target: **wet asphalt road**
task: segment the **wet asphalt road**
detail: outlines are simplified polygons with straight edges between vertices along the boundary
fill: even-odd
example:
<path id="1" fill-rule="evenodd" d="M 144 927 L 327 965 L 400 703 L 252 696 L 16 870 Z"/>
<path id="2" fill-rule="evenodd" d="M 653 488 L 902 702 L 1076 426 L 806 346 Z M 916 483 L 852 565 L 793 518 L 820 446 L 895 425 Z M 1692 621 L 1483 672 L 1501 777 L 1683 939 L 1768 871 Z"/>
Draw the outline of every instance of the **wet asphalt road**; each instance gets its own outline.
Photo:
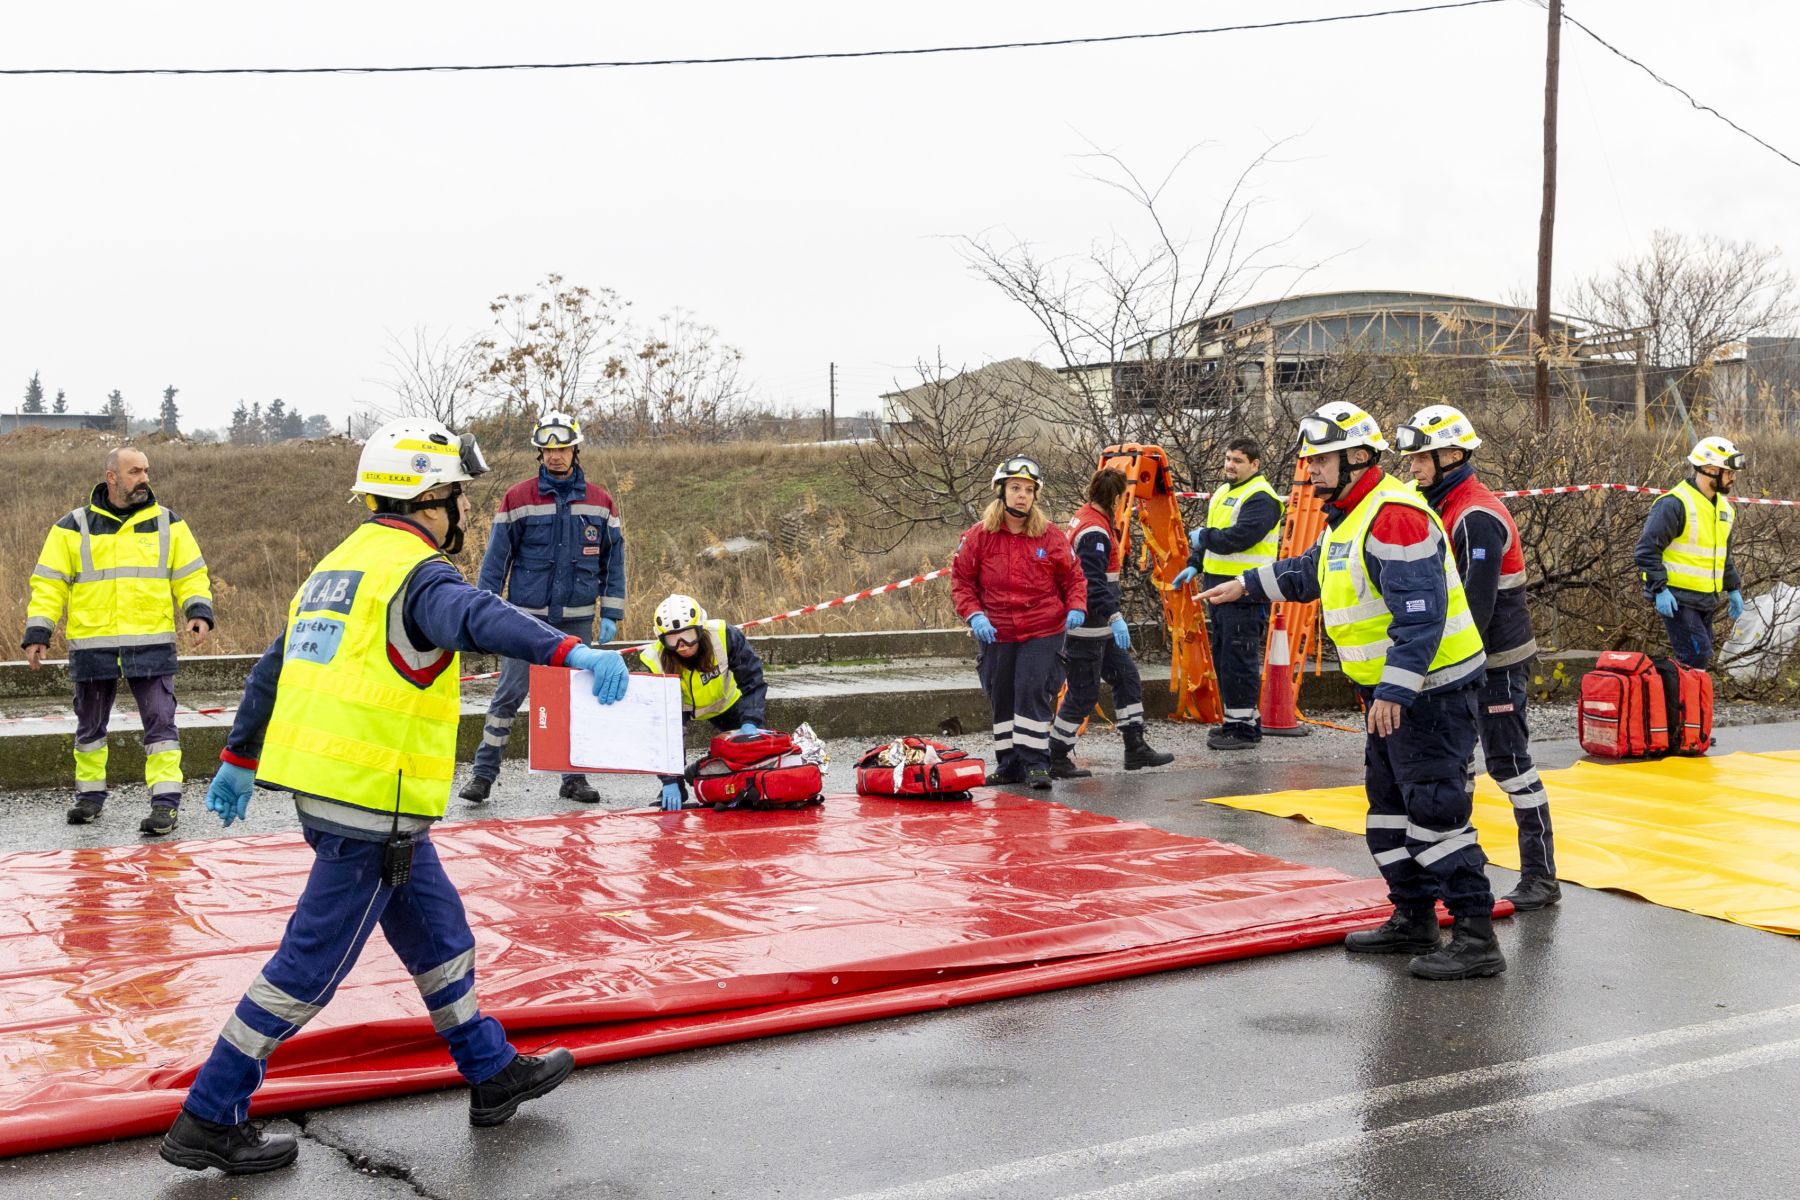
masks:
<path id="1" fill-rule="evenodd" d="M 461 1090 L 307 1113 L 297 1169 L 233 1181 L 166 1167 L 149 1139 L 0 1161 L 0 1196 L 175 1197 L 884 1197 L 1374 1197 L 1764 1197 L 1794 1194 L 1800 1155 L 1787 1131 L 1800 1074 L 1800 945 L 1790 939 L 1567 884 L 1561 906 L 1499 923 L 1511 970 L 1496 980 L 1434 985 L 1407 977 L 1403 958 L 1353 959 L 1331 947 L 587 1069 L 499 1130 L 470 1130 Z M 1204 803 L 1203 796 L 1356 781 L 1361 770 L 1356 740 L 1342 735 L 1275 744 L 1257 758 L 1185 753 L 1172 768 L 1065 784 L 1062 802 L 1360 875 L 1375 873 L 1358 837 Z M 83 830 L 55 825 L 56 799 L 38 795 L 13 806 L 7 849 L 135 840 L 122 812 Z M 1722 729 L 1722 750 L 1800 747 L 1800 724 Z M 518 808 L 555 808 L 554 781 L 530 779 Z M 1566 765 L 1576 748 L 1555 742 L 1539 747 L 1544 765 Z M 268 804 L 259 815 L 271 829 L 292 818 Z M 191 799 L 189 836 L 210 833 Z M 1515 877 L 1495 868 L 1497 892 Z"/>

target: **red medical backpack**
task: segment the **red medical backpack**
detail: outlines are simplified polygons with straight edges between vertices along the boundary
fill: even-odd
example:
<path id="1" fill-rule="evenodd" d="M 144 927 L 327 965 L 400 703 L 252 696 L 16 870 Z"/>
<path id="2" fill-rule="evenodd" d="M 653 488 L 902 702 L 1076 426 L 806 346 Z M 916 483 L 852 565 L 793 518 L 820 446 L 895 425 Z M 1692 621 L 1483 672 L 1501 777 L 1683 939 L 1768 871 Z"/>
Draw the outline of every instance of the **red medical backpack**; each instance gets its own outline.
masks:
<path id="1" fill-rule="evenodd" d="M 1594 670 L 1583 676 L 1578 711 L 1578 737 L 1584 749 L 1593 756 L 1611 758 L 1642 758 L 1668 754 L 1703 755 L 1712 744 L 1713 686 L 1710 675 L 1668 659 L 1657 659 L 1635 652 L 1611 651 L 1601 654 Z"/>
<path id="2" fill-rule="evenodd" d="M 795 808 L 822 802 L 822 773 L 819 764 L 805 760 L 793 738 L 787 733 L 765 730 L 750 734 L 716 734 L 711 740 L 708 754 L 688 769 L 687 775 L 697 799 L 716 808 Z"/>
<path id="3" fill-rule="evenodd" d="M 907 761 L 899 767 L 882 763 L 881 756 L 897 743 L 889 742 L 873 746 L 860 757 L 857 764 L 857 791 L 864 795 L 927 799 L 967 799 L 968 791 L 985 783 L 986 762 L 951 746 L 926 738 L 906 737 L 897 740 L 906 752 Z"/>

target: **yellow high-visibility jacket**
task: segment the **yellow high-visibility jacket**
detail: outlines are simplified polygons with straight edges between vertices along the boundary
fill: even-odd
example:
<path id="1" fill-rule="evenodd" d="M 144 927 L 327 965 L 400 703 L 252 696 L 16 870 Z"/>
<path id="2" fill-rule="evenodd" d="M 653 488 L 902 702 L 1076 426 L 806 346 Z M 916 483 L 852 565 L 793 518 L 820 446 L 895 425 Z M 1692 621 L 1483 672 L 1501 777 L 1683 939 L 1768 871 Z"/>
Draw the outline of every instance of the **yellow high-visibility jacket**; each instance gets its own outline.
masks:
<path id="1" fill-rule="evenodd" d="M 49 644 L 51 632 L 66 610 L 70 676 L 77 681 L 125 677 L 138 678 L 172 674 L 176 668 L 176 615 L 214 622 L 209 576 L 198 545 L 185 520 L 153 499 L 121 517 L 104 504 L 106 484 L 100 483 L 83 506 L 61 517 L 50 530 L 31 578 L 31 593 L 23 645 Z"/>

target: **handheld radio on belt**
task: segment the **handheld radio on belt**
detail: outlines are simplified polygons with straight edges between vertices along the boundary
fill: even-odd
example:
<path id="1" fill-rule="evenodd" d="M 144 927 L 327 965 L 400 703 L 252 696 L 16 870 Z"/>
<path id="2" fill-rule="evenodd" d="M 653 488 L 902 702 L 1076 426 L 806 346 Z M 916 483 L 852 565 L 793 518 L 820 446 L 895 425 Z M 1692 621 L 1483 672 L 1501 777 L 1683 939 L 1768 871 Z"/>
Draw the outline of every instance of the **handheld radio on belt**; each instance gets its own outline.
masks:
<path id="1" fill-rule="evenodd" d="M 403 779 L 403 772 L 397 776 L 396 799 L 392 828 L 389 837 L 384 841 L 382 862 L 384 882 L 392 888 L 399 888 L 409 881 L 416 839 L 414 831 L 401 832 L 398 827 Z"/>

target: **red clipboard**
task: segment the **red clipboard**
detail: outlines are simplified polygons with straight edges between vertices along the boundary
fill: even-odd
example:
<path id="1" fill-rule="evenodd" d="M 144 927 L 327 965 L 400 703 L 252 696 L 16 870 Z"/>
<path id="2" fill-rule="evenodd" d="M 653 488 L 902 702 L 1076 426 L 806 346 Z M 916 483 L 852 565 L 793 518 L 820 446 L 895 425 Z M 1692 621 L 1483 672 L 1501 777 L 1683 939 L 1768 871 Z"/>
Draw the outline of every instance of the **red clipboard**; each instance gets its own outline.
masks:
<path id="1" fill-rule="evenodd" d="M 648 772 L 572 765 L 570 758 L 569 667 L 531 665 L 526 713 L 529 724 L 528 768 L 535 773 L 576 774 L 644 774 Z M 634 677 L 645 677 L 648 673 L 634 672 Z"/>

